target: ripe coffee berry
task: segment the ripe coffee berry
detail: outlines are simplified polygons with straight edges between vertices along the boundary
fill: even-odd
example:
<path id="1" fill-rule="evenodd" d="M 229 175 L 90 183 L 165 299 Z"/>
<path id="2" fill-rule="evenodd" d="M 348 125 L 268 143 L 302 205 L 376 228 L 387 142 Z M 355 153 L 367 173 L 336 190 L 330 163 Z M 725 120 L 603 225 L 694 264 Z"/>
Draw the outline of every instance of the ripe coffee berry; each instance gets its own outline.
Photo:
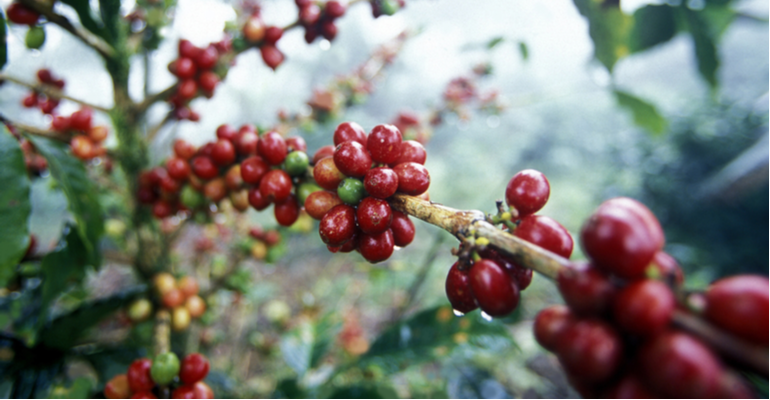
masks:
<path id="1" fill-rule="evenodd" d="M 357 142 L 353 141 L 347 141 L 337 145 L 333 158 L 335 164 L 340 171 L 347 176 L 358 178 L 362 178 L 371 167 L 372 163 L 372 159 L 364 146 Z"/>
<path id="2" fill-rule="evenodd" d="M 533 329 L 535 338 L 541 346 L 552 352 L 556 350 L 560 337 L 564 331 L 570 324 L 574 323 L 575 318 L 568 307 L 561 305 L 554 305 L 543 310 L 535 317 Z"/>
<path id="3" fill-rule="evenodd" d="M 367 142 L 367 136 L 365 130 L 358 124 L 354 122 L 342 122 L 336 129 L 333 135 L 333 142 L 335 146 L 348 141 L 355 141 L 366 147 Z"/>
<path id="4" fill-rule="evenodd" d="M 259 137 L 256 132 L 250 131 L 245 131 L 240 133 L 239 133 L 237 137 L 234 142 L 236 147 L 236 150 L 239 155 L 246 156 L 252 156 L 257 154 L 257 149 L 258 145 Z"/>
<path id="5" fill-rule="evenodd" d="M 152 379 L 150 372 L 152 361 L 147 358 L 142 358 L 136 360 L 130 365 L 126 374 L 131 391 L 136 392 L 147 392 L 153 389 L 156 383 Z"/>
<path id="6" fill-rule="evenodd" d="M 392 231 L 388 229 L 383 232 L 375 234 L 362 234 L 358 240 L 358 250 L 365 259 L 371 263 L 376 263 L 387 260 L 392 254 L 394 250 L 394 244 Z"/>
<path id="7" fill-rule="evenodd" d="M 179 158 L 170 158 L 167 162 L 166 167 L 167 165 L 168 175 L 172 178 L 181 181 L 185 180 L 190 174 L 191 170 L 189 165 L 185 159 Z"/>
<path id="8" fill-rule="evenodd" d="M 398 177 L 398 191 L 410 195 L 414 196 L 422 194 L 426 192 L 430 184 L 430 177 L 426 168 L 422 165 L 412 162 L 401 163 L 392 168 Z"/>
<path id="9" fill-rule="evenodd" d="M 301 137 L 297 136 L 286 138 L 286 143 L 289 150 L 293 151 L 302 152 L 306 154 L 307 149 L 307 145 L 305 140 Z"/>
<path id="10" fill-rule="evenodd" d="M 450 269 L 446 279 L 445 288 L 446 294 L 449 301 L 455 311 L 464 314 L 475 310 L 478 306 L 475 298 L 470 288 L 468 271 L 461 270 L 459 266 L 459 262 L 455 262 Z"/>
<path id="11" fill-rule="evenodd" d="M 662 331 L 668 326 L 676 304 L 676 300 L 671 289 L 662 282 L 650 279 L 646 279 L 630 283 L 615 296 L 613 303 L 614 319 L 623 330 L 633 334 L 648 336 Z"/>
<path id="12" fill-rule="evenodd" d="M 537 215 L 522 218 L 518 226 L 514 231 L 514 235 L 520 238 L 561 256 L 569 259 L 573 249 L 573 241 L 571 236 L 567 230 L 561 224 L 549 217 Z"/>
<path id="13" fill-rule="evenodd" d="M 198 156 L 192 159 L 191 164 L 192 172 L 198 177 L 204 180 L 214 179 L 219 174 L 219 170 L 211 158 L 206 156 Z"/>
<path id="14" fill-rule="evenodd" d="M 342 204 L 334 207 L 323 216 L 319 225 L 319 233 L 323 242 L 328 245 L 334 247 L 342 246 L 345 242 L 352 238 L 357 229 L 355 218 L 355 209 L 348 205 Z"/>
<path id="15" fill-rule="evenodd" d="M 336 191 L 341 181 L 345 179 L 345 175 L 338 169 L 332 157 L 327 157 L 318 161 L 313 169 L 314 179 L 318 185 L 327 190 Z"/>
<path id="16" fill-rule="evenodd" d="M 106 398 L 111 399 L 125 399 L 131 396 L 131 390 L 128 383 L 127 374 L 120 374 L 115 376 L 111 379 L 105 384 L 104 393 Z"/>
<path id="17" fill-rule="evenodd" d="M 215 164 L 222 166 L 226 166 L 230 165 L 235 161 L 236 155 L 235 148 L 230 140 L 224 139 L 219 139 L 215 144 L 212 150 L 211 157 Z"/>
<path id="18" fill-rule="evenodd" d="M 366 149 L 370 152 L 372 160 L 378 163 L 383 163 L 385 164 L 394 163 L 401 155 L 402 134 L 394 125 L 379 125 L 374 127 L 367 139 Z"/>
<path id="19" fill-rule="evenodd" d="M 516 209 L 520 217 L 523 217 L 534 213 L 540 210 L 546 203 L 550 194 L 550 185 L 545 175 L 538 171 L 529 169 L 518 172 L 512 178 L 507 185 L 505 193 L 506 203 L 511 207 Z"/>
<path id="20" fill-rule="evenodd" d="M 270 198 L 263 195 L 258 187 L 254 187 L 248 190 L 248 201 L 250 205 L 258 211 L 261 211 L 267 208 L 272 202 Z"/>
<path id="21" fill-rule="evenodd" d="M 294 195 L 290 195 L 281 201 L 276 201 L 274 207 L 274 214 L 277 222 L 283 226 L 291 226 L 299 218 L 300 206 L 295 196 Z"/>
<path id="22" fill-rule="evenodd" d="M 416 141 L 412 140 L 408 140 L 402 142 L 399 147 L 400 147 L 400 154 L 397 160 L 393 164 L 395 165 L 407 162 L 414 162 L 419 164 L 424 165 L 427 157 L 426 151 L 422 144 Z"/>
<path id="23" fill-rule="evenodd" d="M 313 154 L 312 163 L 313 165 L 317 165 L 323 158 L 333 157 L 334 153 L 336 147 L 332 145 L 327 145 L 318 149 L 314 155 Z"/>
<path id="24" fill-rule="evenodd" d="M 277 202 L 284 200 L 291 194 L 292 184 L 291 178 L 285 171 L 278 169 L 272 170 L 266 173 L 261 180 L 259 186 L 259 190 L 264 198 Z"/>
<path id="25" fill-rule="evenodd" d="M 369 170 L 364 177 L 364 186 L 366 191 L 370 196 L 381 199 L 386 199 L 394 194 L 398 189 L 398 177 L 392 169 L 385 167 L 377 167 Z"/>
<path id="26" fill-rule="evenodd" d="M 413 241 L 415 234 L 415 229 L 414 225 L 407 215 L 399 211 L 393 210 L 393 219 L 391 223 L 390 228 L 393 234 L 395 246 L 401 247 L 405 247 Z"/>
<path id="27" fill-rule="evenodd" d="M 209 372 L 209 362 L 206 357 L 198 353 L 193 353 L 188 355 L 181 361 L 181 365 L 179 373 L 180 380 L 185 384 L 191 385 L 196 382 L 203 380 Z"/>
<path id="28" fill-rule="evenodd" d="M 499 317 L 507 315 L 514 311 L 518 304 L 520 295 L 519 290 L 516 284 L 499 264 L 489 259 L 483 259 L 474 263 L 469 272 L 470 286 L 480 308 L 487 314 L 493 317 Z"/>
<path id="29" fill-rule="evenodd" d="M 239 133 L 235 128 L 228 124 L 223 124 L 218 126 L 215 133 L 218 139 L 222 139 L 227 140 L 233 142 L 238 137 Z"/>
<path id="30" fill-rule="evenodd" d="M 258 152 L 270 165 L 279 165 L 283 162 L 287 155 L 288 151 L 286 143 L 282 136 L 276 132 L 272 131 L 266 133 L 260 137 L 257 147 Z"/>
<path id="31" fill-rule="evenodd" d="M 244 160 L 241 164 L 240 170 L 243 181 L 249 184 L 255 185 L 259 184 L 262 179 L 267 172 L 270 171 L 270 166 L 260 156 L 253 156 Z"/>
<path id="32" fill-rule="evenodd" d="M 6 13 L 8 20 L 16 24 L 25 25 L 29 25 L 31 26 L 37 24 L 40 17 L 40 14 L 25 5 L 15 2 L 10 4 L 6 10 Z"/>
<path id="33" fill-rule="evenodd" d="M 276 46 L 268 44 L 263 44 L 260 48 L 261 55 L 263 60 L 268 67 L 274 70 L 276 70 L 285 59 L 284 55 Z"/>
<path id="34" fill-rule="evenodd" d="M 738 275 L 717 281 L 709 287 L 706 293 L 706 303 L 705 316 L 716 325 L 740 337 L 767 347 L 768 341 L 768 289 L 769 285 L 766 277 L 751 275 Z"/>
<path id="35" fill-rule="evenodd" d="M 581 315 L 600 315 L 607 311 L 612 303 L 616 291 L 615 287 L 606 275 L 595 268 L 587 264 L 580 264 L 574 268 L 566 268 L 561 271 L 557 279 L 559 291 L 567 304 L 574 313 Z"/>
<path id="36" fill-rule="evenodd" d="M 585 383 L 597 383 L 605 381 L 615 373 L 623 357 L 623 344 L 617 332 L 609 325 L 602 321 L 591 319 L 587 320 L 580 320 L 568 325 L 559 336 L 556 352 L 561 363 L 569 375 Z"/>
<path id="37" fill-rule="evenodd" d="M 366 197 L 358 204 L 357 213 L 357 220 L 359 227 L 364 233 L 371 234 L 377 234 L 389 229 L 393 218 L 393 214 L 389 205 L 386 201 L 372 197 Z"/>
<path id="38" fill-rule="evenodd" d="M 342 204 L 342 200 L 340 200 L 336 193 L 322 190 L 311 193 L 308 197 L 304 204 L 307 213 L 313 218 L 319 220 L 332 208 L 337 205 Z"/>
<path id="39" fill-rule="evenodd" d="M 196 149 L 193 145 L 187 142 L 182 139 L 176 139 L 173 146 L 173 149 L 176 156 L 187 161 L 195 155 Z"/>

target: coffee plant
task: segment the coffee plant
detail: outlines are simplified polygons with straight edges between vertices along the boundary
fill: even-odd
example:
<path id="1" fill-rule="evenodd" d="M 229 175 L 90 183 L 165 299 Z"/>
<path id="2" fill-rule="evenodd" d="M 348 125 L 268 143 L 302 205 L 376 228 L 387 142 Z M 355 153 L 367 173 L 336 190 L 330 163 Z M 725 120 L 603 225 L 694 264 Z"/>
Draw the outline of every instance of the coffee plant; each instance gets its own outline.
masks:
<path id="1" fill-rule="evenodd" d="M 495 71 L 519 68 L 495 56 L 513 48 L 521 64 L 541 49 L 505 35 L 462 47 L 465 51 L 485 54 L 465 74 L 446 80 L 440 98 L 425 105 L 405 97 L 392 114 L 377 92 L 390 89 L 388 75 L 406 67 L 397 61 L 427 28 L 402 30 L 383 41 L 355 68 L 328 81 L 330 58 L 322 62 L 325 85 L 317 85 L 301 110 L 280 109 L 269 119 L 254 110 L 285 104 L 279 89 L 261 102 L 232 96 L 249 65 L 265 83 L 291 72 L 291 80 L 309 79 L 308 54 L 332 48 L 348 57 L 362 55 L 351 43 L 355 21 L 367 29 L 415 10 L 434 13 L 437 23 L 452 6 L 398 0 L 197 2 L 212 16 L 225 8 L 229 19 L 213 41 L 169 34 L 184 21 L 186 4 L 169 0 L 14 0 L 4 2 L 0 30 L 0 92 L 9 108 L 0 112 L 0 394 L 12 398 L 213 398 L 217 397 L 338 398 L 454 397 L 737 398 L 767 397 L 769 285 L 763 264 L 724 276 L 708 275 L 713 268 L 693 268 L 693 249 L 666 236 L 668 216 L 649 184 L 659 159 L 693 159 L 688 147 L 673 148 L 662 137 L 677 129 L 654 104 L 622 88 L 621 62 L 687 39 L 698 67 L 687 72 L 716 99 L 720 90 L 721 39 L 737 21 L 766 25 L 766 21 L 732 1 L 676 2 L 640 5 L 631 11 L 618 2 L 575 0 L 569 8 L 586 27 L 593 48 L 593 75 L 601 90 L 648 137 L 650 149 L 635 166 L 646 171 L 643 196 L 621 175 L 582 210 L 560 210 L 573 187 L 596 180 L 594 171 L 569 169 L 575 149 L 600 146 L 589 131 L 571 140 L 559 157 L 544 152 L 559 135 L 557 118 L 547 117 L 534 145 L 514 133 L 504 136 L 459 133 L 463 143 L 446 139 L 481 119 L 492 130 L 512 109 L 539 102 L 509 103 L 508 89 L 490 87 Z M 733 155 L 708 169 L 721 171 L 692 198 L 713 196 L 719 187 L 735 197 L 767 182 L 766 141 L 763 164 L 746 169 L 747 156 Z M 767 126 L 766 89 L 762 106 L 731 105 L 729 116 L 708 128 L 717 138 L 734 125 L 741 144 Z M 66 74 L 85 52 L 98 61 L 110 83 L 86 82 L 109 94 L 109 104 L 81 97 L 87 83 Z M 449 189 L 469 195 L 479 189 L 497 200 L 468 211 L 442 204 Z M 211 104 L 224 97 L 249 110 L 250 120 L 228 120 Z M 17 66 L 50 52 L 59 57 L 26 74 Z M 63 37 L 75 40 L 78 53 L 62 56 Z M 421 298 L 438 286 L 441 298 L 433 308 Z M 704 161 L 676 169 L 703 176 Z M 161 73 L 170 85 L 156 91 L 151 83 Z M 765 213 L 740 226 L 764 227 Z M 449 146 L 465 156 L 441 160 Z M 493 187 L 483 175 L 503 176 Z M 480 176 L 466 178 L 471 163 Z M 578 225 L 560 219 L 581 215 Z M 511 152 L 504 160 L 489 155 Z M 406 83 L 421 89 L 419 78 Z"/>

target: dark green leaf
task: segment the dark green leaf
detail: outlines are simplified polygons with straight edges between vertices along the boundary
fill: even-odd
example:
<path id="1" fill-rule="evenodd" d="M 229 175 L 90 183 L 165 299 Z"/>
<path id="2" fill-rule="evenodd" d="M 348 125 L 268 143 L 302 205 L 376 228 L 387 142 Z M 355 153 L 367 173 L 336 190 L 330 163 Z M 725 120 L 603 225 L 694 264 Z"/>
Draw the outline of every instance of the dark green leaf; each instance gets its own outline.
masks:
<path id="1" fill-rule="evenodd" d="M 699 72 L 713 89 L 718 85 L 717 72 L 720 63 L 715 42 L 715 38 L 712 29 L 708 24 L 701 14 L 690 10 L 684 10 L 686 22 L 694 43 L 695 55 L 697 60 Z"/>
<path id="2" fill-rule="evenodd" d="M 33 143 L 38 151 L 47 159 L 49 169 L 53 177 L 61 187 L 68 201 L 69 210 L 73 215 L 77 223 L 77 230 L 81 236 L 84 245 L 87 250 L 90 263 L 95 267 L 99 267 L 99 259 L 97 247 L 98 241 L 103 232 L 104 226 L 102 209 L 98 199 L 96 190 L 92 182 L 89 178 L 82 162 L 69 154 L 67 145 L 50 139 L 30 135 L 29 138 Z"/>
<path id="3" fill-rule="evenodd" d="M 127 347 L 107 348 L 101 347 L 96 350 L 82 355 L 84 359 L 88 361 L 94 368 L 97 374 L 100 382 L 106 382 L 114 376 L 121 373 L 125 373 L 129 366 L 135 359 L 146 356 L 146 351 L 135 347 Z"/>
<path id="4" fill-rule="evenodd" d="M 7 55 L 7 26 L 5 18 L 4 13 L 0 12 L 0 70 L 4 67 L 8 60 Z"/>
<path id="5" fill-rule="evenodd" d="M 628 110 L 632 113 L 635 124 L 645 129 L 654 134 L 660 134 L 667 128 L 668 124 L 666 119 L 658 113 L 657 109 L 651 104 L 641 99 L 626 92 L 615 90 L 614 92 L 618 105 Z"/>
<path id="6" fill-rule="evenodd" d="M 99 0 L 101 17 L 108 32 L 111 38 L 110 42 L 115 43 L 119 37 L 119 29 L 121 29 L 122 23 L 120 15 L 120 0 Z"/>
<path id="7" fill-rule="evenodd" d="M 613 4 L 592 0 L 573 0 L 580 13 L 589 20 L 589 33 L 594 45 L 594 57 L 598 60 L 611 72 L 616 62 L 630 52 L 628 45 L 628 36 L 633 24 L 633 18 L 623 13 L 618 4 Z"/>
<path id="8" fill-rule="evenodd" d="M 299 386 L 297 380 L 293 378 L 285 379 L 281 381 L 277 384 L 275 389 L 271 397 L 272 398 L 296 399 L 309 398 L 305 391 Z"/>
<path id="9" fill-rule="evenodd" d="M 492 49 L 501 43 L 505 40 L 504 37 L 496 37 L 487 42 L 486 47 L 488 49 Z"/>
<path id="10" fill-rule="evenodd" d="M 334 342 L 341 328 L 341 323 L 330 315 L 320 319 L 314 326 L 314 341 L 312 347 L 310 361 L 310 368 L 314 368 L 318 366 L 320 362 L 327 353 Z"/>
<path id="11" fill-rule="evenodd" d="M 61 349 L 67 349 L 73 346 L 84 333 L 105 317 L 124 307 L 131 301 L 141 294 L 146 292 L 146 286 L 140 285 L 122 291 L 109 297 L 93 301 L 82 305 L 73 311 L 53 319 L 39 336 L 42 343 L 50 347 Z"/>
<path id="12" fill-rule="evenodd" d="M 447 377 L 447 393 L 450 398 L 459 399 L 492 399 L 513 398 L 502 384 L 493 377 L 488 371 L 480 369 L 470 365 L 464 365 L 453 368 Z"/>
<path id="13" fill-rule="evenodd" d="M 23 257 L 29 245 L 28 221 L 31 211 L 31 207 L 29 199 L 30 191 L 30 182 L 28 177 L 23 154 L 18 142 L 11 134 L 4 125 L 0 123 L 0 180 L 3 186 L 0 196 L 0 277 L 10 277 L 13 269 Z M 4 286 L 4 282 L 0 281 L 0 285 Z"/>
<path id="14" fill-rule="evenodd" d="M 329 398 L 340 399 L 389 399 L 398 398 L 397 394 L 393 388 L 382 383 L 378 385 L 372 384 L 361 384 L 339 388 L 333 391 L 329 397 Z"/>
<path id="15" fill-rule="evenodd" d="M 81 23 L 88 30 L 106 40 L 108 39 L 106 31 L 102 22 L 96 19 L 91 9 L 89 0 L 62 0 L 62 3 L 66 4 L 72 7 L 77 13 Z"/>
<path id="16" fill-rule="evenodd" d="M 648 5 L 637 10 L 633 15 L 634 23 L 630 36 L 630 48 L 631 52 L 639 52 L 665 42 L 673 38 L 677 32 L 677 24 L 675 10 L 672 6 L 665 5 Z"/>
<path id="17" fill-rule="evenodd" d="M 519 42 L 518 43 L 518 48 L 521 56 L 524 61 L 528 60 L 529 56 L 529 52 L 528 47 L 526 43 L 522 41 L 521 41 Z"/>

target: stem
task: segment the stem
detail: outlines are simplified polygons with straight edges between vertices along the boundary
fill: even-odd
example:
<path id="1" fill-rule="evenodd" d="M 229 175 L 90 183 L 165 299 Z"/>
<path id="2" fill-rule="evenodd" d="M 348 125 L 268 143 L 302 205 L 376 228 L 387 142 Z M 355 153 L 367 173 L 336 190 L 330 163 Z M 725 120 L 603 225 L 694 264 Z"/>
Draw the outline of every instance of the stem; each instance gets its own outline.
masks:
<path id="1" fill-rule="evenodd" d="M 68 143 L 70 142 L 70 135 L 62 134 L 58 132 L 46 130 L 35 127 L 21 123 L 16 122 L 8 120 L 4 115 L 0 115 L 0 122 L 6 123 L 11 125 L 20 130 L 32 135 L 41 136 Z"/>
<path id="2" fill-rule="evenodd" d="M 68 100 L 82 105 L 104 113 L 109 113 L 110 109 L 100 106 L 66 95 L 61 91 L 54 87 L 49 85 L 28 83 L 20 79 L 6 74 L 0 73 L 0 81 L 8 81 L 31 89 L 36 92 L 42 93 L 49 97 Z"/>

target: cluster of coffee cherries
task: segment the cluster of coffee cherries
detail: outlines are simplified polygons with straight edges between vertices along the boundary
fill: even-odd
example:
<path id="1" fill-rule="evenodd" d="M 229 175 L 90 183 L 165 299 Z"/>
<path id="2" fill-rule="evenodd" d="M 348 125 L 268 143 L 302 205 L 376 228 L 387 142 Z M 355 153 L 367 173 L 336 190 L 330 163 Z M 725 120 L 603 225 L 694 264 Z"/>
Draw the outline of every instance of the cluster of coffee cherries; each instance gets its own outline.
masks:
<path id="1" fill-rule="evenodd" d="M 228 50 L 226 43 L 222 42 L 213 43 L 204 48 L 197 47 L 188 40 L 182 38 L 178 44 L 178 58 L 168 65 L 168 70 L 178 78 L 178 82 L 175 93 L 170 96 L 168 100 L 173 108 L 172 112 L 175 119 L 182 120 L 198 121 L 200 117 L 198 113 L 189 109 L 189 102 L 201 93 L 208 98 L 212 97 L 215 89 L 220 81 L 220 77 L 214 70 L 218 63 L 221 54 Z"/>
<path id="2" fill-rule="evenodd" d="M 420 143 L 413 141 L 403 141 L 401 133 L 394 125 L 376 125 L 368 135 L 358 123 L 344 122 L 336 128 L 333 138 L 336 147 L 330 145 L 321 148 L 314 156 L 313 175 L 317 184 L 324 189 L 310 193 L 304 203 L 307 213 L 312 217 L 320 220 L 319 231 L 322 240 L 332 252 L 350 252 L 357 249 L 367 261 L 375 263 L 388 259 L 394 250 L 394 246 L 403 247 L 412 242 L 415 233 L 414 226 L 406 214 L 391 209 L 388 199 L 398 192 L 409 195 L 426 197 L 431 178 L 425 166 L 426 151 Z"/>
<path id="3" fill-rule="evenodd" d="M 15 139 L 19 141 L 19 145 L 22 151 L 27 171 L 33 177 L 41 175 L 48 167 L 47 161 L 45 157 L 38 153 L 34 145 L 28 140 L 20 135 L 14 126 L 9 124 L 4 125 L 14 137 Z M 34 235 L 31 235 L 31 244 L 34 243 Z"/>
<path id="4" fill-rule="evenodd" d="M 46 36 L 45 29 L 39 25 L 40 15 L 39 13 L 23 4 L 16 2 L 12 2 L 6 10 L 6 16 L 10 22 L 21 25 L 27 25 L 29 28 L 25 37 L 25 44 L 28 49 L 39 49 L 44 44 Z"/>
<path id="5" fill-rule="evenodd" d="M 581 246 L 589 260 L 561 270 L 557 279 L 558 286 L 566 305 L 552 306 L 539 313 L 534 322 L 534 335 L 541 345 L 557 355 L 574 387 L 584 396 L 614 398 L 716 398 L 751 397 L 751 392 L 741 380 L 727 370 L 717 354 L 696 337 L 671 327 L 674 312 L 689 312 L 677 304 L 677 290 L 682 284 L 683 274 L 676 261 L 663 251 L 664 235 L 657 218 L 642 204 L 630 198 L 615 198 L 602 203 L 581 229 Z M 712 322 L 744 339 L 768 348 L 768 282 L 767 278 L 747 276 L 731 278 L 715 283 L 706 294 L 705 314 Z"/>
<path id="6" fill-rule="evenodd" d="M 249 236 L 254 240 L 250 246 L 249 251 L 253 258 L 259 260 L 263 260 L 266 258 L 269 248 L 278 245 L 282 239 L 281 233 L 274 229 L 266 230 L 259 226 L 249 229 Z"/>
<path id="7" fill-rule="evenodd" d="M 51 123 L 51 129 L 57 132 L 73 134 L 70 143 L 72 153 L 78 158 L 85 161 L 106 155 L 106 150 L 102 146 L 102 142 L 107 138 L 109 131 L 107 127 L 103 125 L 93 125 L 92 121 L 93 111 L 91 108 L 85 106 L 74 112 L 69 116 L 55 116 Z"/>
<path id="8" fill-rule="evenodd" d="M 189 275 L 177 279 L 172 275 L 166 272 L 157 274 L 153 278 L 153 285 L 159 300 L 159 306 L 169 311 L 171 316 L 171 327 L 176 331 L 185 331 L 189 326 L 192 319 L 200 318 L 206 310 L 206 302 L 198 295 L 199 287 L 197 280 Z M 147 299 L 138 299 L 129 306 L 127 312 L 129 318 L 135 322 L 140 322 L 150 317 L 153 309 L 153 303 Z"/>
<path id="9" fill-rule="evenodd" d="M 392 15 L 405 6 L 406 4 L 404 0 L 370 0 L 373 18 L 377 18 L 384 15 Z"/>
<path id="10" fill-rule="evenodd" d="M 285 57 L 283 53 L 277 48 L 277 43 L 283 35 L 283 29 L 276 26 L 266 26 L 260 16 L 259 12 L 257 11 L 247 19 L 242 28 L 243 36 L 247 42 L 260 48 L 261 57 L 267 66 L 274 70 L 284 61 Z"/>
<path id="11" fill-rule="evenodd" d="M 275 203 L 274 212 L 277 222 L 284 226 L 291 226 L 299 216 L 301 207 L 293 188 L 301 184 L 309 163 L 304 139 L 297 137 L 284 138 L 274 130 L 259 135 L 257 129 L 250 125 L 243 125 L 237 130 L 225 123 L 216 129 L 217 140 L 206 144 L 198 149 L 184 140 L 177 140 L 174 145 L 174 156 L 167 160 L 165 167 L 157 167 L 140 175 L 137 197 L 141 203 L 151 205 L 156 218 L 165 218 L 174 214 L 179 210 L 197 210 L 228 197 L 236 210 L 245 211 L 250 205 L 260 212 Z"/>
<path id="12" fill-rule="evenodd" d="M 60 103 L 60 99 L 49 97 L 36 91 L 32 91 L 30 94 L 22 99 L 22 105 L 26 108 L 38 108 L 42 113 L 52 115 L 55 113 L 56 109 Z M 65 83 L 64 79 L 56 78 L 49 69 L 41 69 L 37 71 L 36 75 L 38 82 L 42 85 L 49 85 L 60 90 L 64 89 Z"/>
<path id="13" fill-rule="evenodd" d="M 319 35 L 330 41 L 334 40 L 338 30 L 335 24 L 335 20 L 344 15 L 346 11 L 346 6 L 335 0 L 327 1 L 324 5 L 311 0 L 294 0 L 299 9 L 298 16 L 298 20 L 300 24 L 305 30 L 304 38 L 307 43 L 311 44 L 317 39 Z"/>
<path id="14" fill-rule="evenodd" d="M 517 264 L 508 255 L 489 246 L 487 238 L 479 238 L 472 241 L 465 241 L 460 249 L 458 261 L 452 265 L 447 276 L 445 288 L 447 296 L 456 314 L 461 315 L 479 308 L 487 317 L 503 317 L 514 311 L 519 303 L 521 291 L 528 287 L 532 279 L 532 271 Z M 550 186 L 546 176 L 537 170 L 528 169 L 519 172 L 510 179 L 505 192 L 505 198 L 510 210 L 499 214 L 493 222 L 502 223 L 517 237 L 565 258 L 569 258 L 573 249 L 573 240 L 567 229 L 550 217 L 534 214 L 545 205 L 550 195 Z"/>
<path id="15" fill-rule="evenodd" d="M 107 399 L 148 399 L 169 398 L 169 390 L 171 399 L 214 399 L 214 392 L 203 380 L 208 374 L 210 367 L 208 359 L 200 353 L 192 353 L 183 358 L 181 362 L 177 356 L 171 352 L 157 354 L 152 360 L 148 358 L 141 358 L 133 361 L 125 374 L 119 374 L 110 379 L 105 385 L 104 394 Z"/>

